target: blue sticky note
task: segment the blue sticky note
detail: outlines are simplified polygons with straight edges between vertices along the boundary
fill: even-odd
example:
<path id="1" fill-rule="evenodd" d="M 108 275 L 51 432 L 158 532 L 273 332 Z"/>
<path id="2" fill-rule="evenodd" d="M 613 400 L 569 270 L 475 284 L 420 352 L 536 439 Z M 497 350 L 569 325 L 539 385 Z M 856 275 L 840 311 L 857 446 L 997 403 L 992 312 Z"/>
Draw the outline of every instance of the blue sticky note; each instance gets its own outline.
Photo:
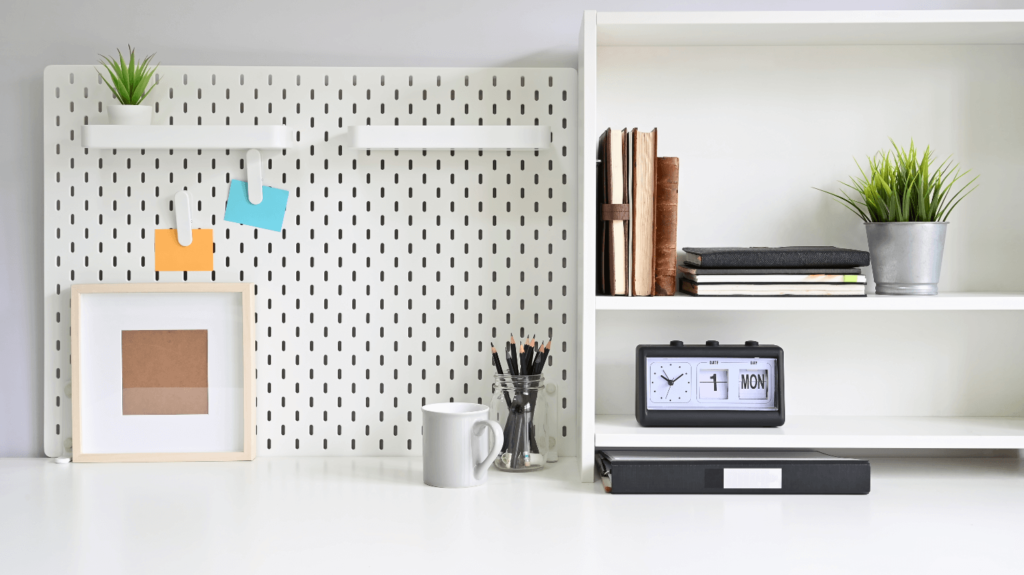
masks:
<path id="1" fill-rule="evenodd" d="M 263 186 L 263 200 L 258 204 L 249 203 L 247 182 L 238 180 L 231 180 L 226 208 L 224 215 L 224 220 L 278 232 L 282 230 L 289 192 L 285 190 L 267 186 Z"/>

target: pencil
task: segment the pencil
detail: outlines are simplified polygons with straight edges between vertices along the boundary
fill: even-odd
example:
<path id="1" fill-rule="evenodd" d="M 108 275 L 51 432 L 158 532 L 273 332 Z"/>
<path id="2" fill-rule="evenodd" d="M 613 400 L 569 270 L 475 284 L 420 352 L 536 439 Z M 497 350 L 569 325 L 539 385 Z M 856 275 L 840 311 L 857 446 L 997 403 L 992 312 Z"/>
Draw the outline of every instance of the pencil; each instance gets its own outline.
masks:
<path id="1" fill-rule="evenodd" d="M 540 375 L 542 370 L 544 345 L 543 344 L 538 347 L 536 352 L 535 357 L 531 366 L 531 373 L 538 375 Z"/>
<path id="2" fill-rule="evenodd" d="M 503 375 L 502 364 L 501 366 L 499 355 L 498 357 L 497 351 L 495 347 L 491 341 L 491 346 L 492 356 L 493 362 L 498 375 Z"/>
<path id="3" fill-rule="evenodd" d="M 526 359 L 526 354 L 524 346 L 520 344 L 519 358 L 521 363 L 519 364 L 522 366 L 521 375 L 528 375 L 528 365 Z"/>
<path id="4" fill-rule="evenodd" d="M 546 345 L 545 349 L 541 355 L 540 360 L 540 370 L 536 373 L 540 374 L 547 362 L 547 359 L 550 352 L 551 346 L 551 341 L 549 340 Z"/>
<path id="5" fill-rule="evenodd" d="M 503 375 L 503 372 L 499 357 L 496 348 L 491 341 L 491 346 L 492 356 L 496 370 L 498 375 Z M 511 397 L 506 389 L 503 393 L 506 404 L 508 408 L 511 408 Z"/>
<path id="6" fill-rule="evenodd" d="M 544 346 L 538 346 L 538 341 L 534 339 L 530 357 L 531 367 L 531 373 L 536 375 L 538 373 L 536 369 L 536 361 L 540 354 Z"/>
<path id="7" fill-rule="evenodd" d="M 533 349 L 532 339 L 527 338 L 526 342 L 525 351 L 524 375 L 532 375 L 532 370 Z"/>
<path id="8" fill-rule="evenodd" d="M 508 365 L 510 375 L 519 375 L 518 369 L 516 363 L 514 355 L 515 355 L 511 350 L 510 345 L 507 341 L 505 348 L 506 354 L 506 358 Z"/>

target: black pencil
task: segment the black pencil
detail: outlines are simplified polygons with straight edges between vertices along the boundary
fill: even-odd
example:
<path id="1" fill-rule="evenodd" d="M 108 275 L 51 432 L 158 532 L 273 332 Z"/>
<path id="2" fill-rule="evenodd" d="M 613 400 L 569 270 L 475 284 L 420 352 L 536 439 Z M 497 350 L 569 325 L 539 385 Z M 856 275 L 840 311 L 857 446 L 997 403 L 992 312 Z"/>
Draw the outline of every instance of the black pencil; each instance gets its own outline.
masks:
<path id="1" fill-rule="evenodd" d="M 543 357 L 544 345 L 542 344 L 536 348 L 535 356 L 532 363 L 531 367 L 531 371 L 533 374 L 540 375 L 542 370 Z"/>
<path id="2" fill-rule="evenodd" d="M 541 353 L 539 369 L 536 373 L 540 374 L 547 362 L 547 359 L 550 352 L 552 342 L 549 340 L 545 346 L 545 350 Z"/>
<path id="3" fill-rule="evenodd" d="M 497 351 L 492 341 L 491 345 L 492 357 L 494 365 L 498 375 L 503 375 L 502 364 L 501 366 L 499 355 L 498 357 Z"/>
<path id="4" fill-rule="evenodd" d="M 531 353 L 534 348 L 529 342 L 529 338 L 526 338 L 526 345 L 524 346 L 525 354 L 523 355 L 522 374 L 527 375 L 531 374 L 531 370 L 534 366 L 534 362 L 532 362 L 532 355 Z"/>
<path id="5" fill-rule="evenodd" d="M 530 358 L 531 364 L 531 373 L 535 375 L 538 374 L 536 362 L 540 355 L 543 349 L 543 345 L 541 345 L 535 338 Z"/>
<path id="6" fill-rule="evenodd" d="M 526 356 L 525 347 L 522 345 L 520 345 L 519 358 L 521 363 L 519 364 L 522 366 L 521 375 L 528 375 L 528 365 L 526 360 Z"/>
<path id="7" fill-rule="evenodd" d="M 506 341 L 506 359 L 508 364 L 509 370 L 509 375 L 517 375 L 519 374 L 515 359 L 515 354 L 511 351 L 510 344 Z"/>
<path id="8" fill-rule="evenodd" d="M 504 375 L 498 354 L 496 349 L 492 341 L 491 346 L 492 356 L 496 370 L 498 375 Z M 506 389 L 503 394 L 507 407 L 511 410 L 511 397 Z"/>

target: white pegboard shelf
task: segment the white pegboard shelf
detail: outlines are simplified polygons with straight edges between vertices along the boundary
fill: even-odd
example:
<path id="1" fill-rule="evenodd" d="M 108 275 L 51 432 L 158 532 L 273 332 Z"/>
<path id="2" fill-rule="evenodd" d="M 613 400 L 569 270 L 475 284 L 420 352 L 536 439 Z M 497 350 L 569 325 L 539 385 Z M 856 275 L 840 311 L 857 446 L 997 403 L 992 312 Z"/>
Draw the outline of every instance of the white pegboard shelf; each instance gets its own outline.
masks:
<path id="1" fill-rule="evenodd" d="M 600 311 L 1019 311 L 1024 310 L 1024 294 L 998 293 L 974 293 L 966 292 L 941 294 L 936 296 L 881 296 L 872 294 L 866 297 L 699 297 L 680 294 L 670 297 L 630 297 L 596 296 L 596 309 Z"/>
<path id="2" fill-rule="evenodd" d="M 788 416 L 784 426 L 776 428 L 669 428 L 641 427 L 633 415 L 597 415 L 595 425 L 595 448 L 713 448 L 840 449 L 1024 449 L 1024 418 L 998 417 L 896 417 L 814 416 Z"/>
<path id="3" fill-rule="evenodd" d="M 228 125 L 157 125 L 143 126 L 113 125 L 84 125 L 82 129 L 82 144 L 84 148 L 105 149 L 189 150 L 200 149 L 284 149 L 292 146 L 287 126 L 281 125 L 232 126 Z"/>
<path id="4" fill-rule="evenodd" d="M 347 129 L 343 137 L 352 147 L 359 149 L 426 150 L 433 149 L 505 150 L 542 150 L 548 148 L 551 138 L 549 126 L 352 126 Z"/>

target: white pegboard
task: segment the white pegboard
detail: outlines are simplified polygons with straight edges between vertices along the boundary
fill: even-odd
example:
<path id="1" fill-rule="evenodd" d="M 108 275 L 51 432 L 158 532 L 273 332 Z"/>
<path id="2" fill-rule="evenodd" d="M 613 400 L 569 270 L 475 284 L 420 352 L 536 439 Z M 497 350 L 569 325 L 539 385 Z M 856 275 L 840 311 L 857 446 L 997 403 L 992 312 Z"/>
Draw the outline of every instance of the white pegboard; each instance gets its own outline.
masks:
<path id="1" fill-rule="evenodd" d="M 147 101 L 155 105 L 154 124 L 197 125 L 287 124 L 294 142 L 290 150 L 264 153 L 264 184 L 291 191 L 283 232 L 276 233 L 222 221 L 230 179 L 245 180 L 244 150 L 85 150 L 81 145 L 81 125 L 105 123 L 110 95 L 92 66 L 50 66 L 44 71 L 45 317 L 45 452 L 57 457 L 70 438 L 70 284 L 77 283 L 248 281 L 257 285 L 257 441 L 260 455 L 419 455 L 422 404 L 440 401 L 489 401 L 491 374 L 489 345 L 529 334 L 556 340 L 545 378 L 558 385 L 559 454 L 574 454 L 576 427 L 576 71 L 571 69 L 458 69 L 231 67 L 160 67 L 159 82 Z M 368 125 L 549 125 L 553 144 L 544 151 L 359 151 L 341 146 L 342 127 Z M 193 227 L 215 229 L 215 272 L 153 272 L 153 229 L 173 227 L 172 196 L 185 186 L 193 199 Z"/>

